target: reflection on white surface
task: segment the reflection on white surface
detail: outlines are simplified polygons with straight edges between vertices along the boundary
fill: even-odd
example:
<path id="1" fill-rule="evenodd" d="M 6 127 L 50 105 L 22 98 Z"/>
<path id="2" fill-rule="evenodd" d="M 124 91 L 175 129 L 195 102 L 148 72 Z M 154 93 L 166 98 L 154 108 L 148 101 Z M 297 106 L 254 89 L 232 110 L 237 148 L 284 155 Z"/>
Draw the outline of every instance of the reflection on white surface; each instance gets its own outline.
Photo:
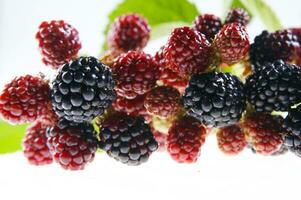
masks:
<path id="1" fill-rule="evenodd" d="M 219 152 L 214 137 L 209 137 L 202 150 L 202 154 L 196 165 L 180 165 L 171 160 L 167 154 L 159 153 L 153 155 L 148 163 L 139 167 L 128 167 L 118 163 L 104 154 L 98 154 L 94 162 L 89 165 L 83 172 L 71 172 L 62 170 L 56 165 L 41 167 L 36 167 L 29 165 L 21 153 L 9 154 L 0 156 L 0 200 L 17 199 L 52 199 L 144 199 L 180 199 L 184 200 L 201 199 L 237 199 L 241 200 L 256 199 L 281 199 L 298 198 L 301 160 L 291 154 L 280 157 L 267 157 L 254 155 L 247 150 L 237 157 L 228 157 Z M 38 26 L 42 20 L 65 19 L 78 29 L 83 46 L 81 53 L 90 55 L 97 56 L 103 39 L 102 32 L 107 21 L 107 15 L 118 1 L 90 0 L 80 1 L 42 0 L 0 0 L 0 87 L 14 76 L 27 73 L 34 74 L 40 72 L 51 73 L 50 69 L 42 65 L 34 36 Z M 277 11 L 282 23 L 288 26 L 301 26 L 301 8 L 299 0 L 289 0 L 283 1 L 267 0 Z M 200 11 L 221 15 L 222 5 L 220 0 L 195 0 Z M 262 30 L 263 26 L 255 20 L 248 29 L 252 38 Z M 162 44 L 152 43 L 145 50 L 151 53 Z"/>
<path id="2" fill-rule="evenodd" d="M 192 165 L 177 164 L 165 153 L 156 153 L 152 155 L 148 163 L 137 167 L 131 167 L 121 164 L 110 158 L 105 154 L 97 154 L 95 160 L 84 171 L 74 172 L 62 170 L 57 164 L 41 167 L 30 166 L 20 153 L 0 156 L 0 199 L 7 199 L 75 199 L 129 199 L 133 200 L 164 199 L 237 199 L 241 200 L 262 199 L 287 199 L 296 197 L 299 187 L 301 160 L 290 154 L 279 157 L 269 157 L 254 155 L 247 149 L 240 155 L 236 157 L 224 156 L 217 148 L 215 137 L 210 136 L 202 149 L 202 154 L 197 163 Z"/>

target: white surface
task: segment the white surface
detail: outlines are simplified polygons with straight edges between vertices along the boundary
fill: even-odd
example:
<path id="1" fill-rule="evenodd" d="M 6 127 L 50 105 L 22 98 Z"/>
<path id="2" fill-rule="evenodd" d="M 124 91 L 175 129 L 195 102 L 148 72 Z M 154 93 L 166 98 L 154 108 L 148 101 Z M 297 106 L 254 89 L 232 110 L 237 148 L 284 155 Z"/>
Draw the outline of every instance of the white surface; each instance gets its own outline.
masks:
<path id="1" fill-rule="evenodd" d="M 41 167 L 34 167 L 29 165 L 20 153 L 5 155 L 0 155 L 0 199 L 46 199 L 124 199 L 241 199 L 298 199 L 301 160 L 291 154 L 275 158 L 252 155 L 249 150 L 237 157 L 228 157 L 220 153 L 217 148 L 215 138 L 210 136 L 202 150 L 202 154 L 196 165 L 179 165 L 172 161 L 167 154 L 154 154 L 148 163 L 139 167 L 128 167 L 118 163 L 103 154 L 97 155 L 95 161 L 88 166 L 83 172 L 70 172 L 62 170 L 56 165 Z M 35 73 L 48 70 L 41 63 L 34 35 L 41 20 L 60 19 L 65 19 L 79 30 L 83 46 L 81 53 L 97 56 L 103 39 L 102 34 L 107 15 L 117 1 L 101 0 L 70 1 L 54 0 L 43 1 L 39 0 L 0 0 L 0 86 L 16 74 Z M 268 0 L 276 10 L 283 24 L 290 26 L 301 26 L 301 6 L 299 0 L 288 0 L 284 1 Z M 219 0 L 196 0 L 199 8 L 202 12 L 209 12 L 221 15 L 222 6 Z M 260 33 L 263 27 L 258 21 L 254 21 L 249 30 L 252 37 L 256 34 Z M 154 48 L 150 46 L 146 49 L 149 52 Z"/>

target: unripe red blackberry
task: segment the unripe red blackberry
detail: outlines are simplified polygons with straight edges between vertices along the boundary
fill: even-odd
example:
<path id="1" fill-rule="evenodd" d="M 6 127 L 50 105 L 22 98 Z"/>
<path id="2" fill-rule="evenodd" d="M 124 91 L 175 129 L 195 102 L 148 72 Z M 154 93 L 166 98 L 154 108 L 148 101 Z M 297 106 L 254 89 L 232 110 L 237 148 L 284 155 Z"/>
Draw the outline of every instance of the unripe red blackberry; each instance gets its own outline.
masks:
<path id="1" fill-rule="evenodd" d="M 217 57 L 218 56 L 221 62 L 226 64 L 229 65 L 236 63 L 242 60 L 247 54 L 250 46 L 249 37 L 245 27 L 240 24 L 236 23 L 231 23 L 229 24 L 225 24 L 220 31 L 216 36 L 213 42 L 215 48 L 218 53 Z"/>
<path id="2" fill-rule="evenodd" d="M 32 165 L 43 165 L 52 163 L 52 156 L 46 143 L 47 141 L 46 132 L 48 127 L 54 125 L 47 120 L 43 120 L 45 119 L 41 118 L 36 121 L 29 127 L 27 128 L 24 139 L 23 140 L 23 151 L 24 155 Z"/>
<path id="3" fill-rule="evenodd" d="M 46 21 L 42 22 L 36 35 L 36 39 L 37 39 L 39 43 L 39 47 L 42 55 L 42 60 L 44 64 L 49 65 L 56 69 L 57 68 L 69 61 L 73 58 L 76 57 L 81 47 L 81 43 L 79 39 L 78 32 L 74 27 L 67 23 L 62 20 L 57 21 L 53 21 L 47 22 Z"/>
<path id="4" fill-rule="evenodd" d="M 133 50 L 139 50 L 143 49 L 146 45 L 149 39 L 150 35 L 150 26 L 149 26 L 147 21 L 141 16 L 137 14 L 127 14 L 129 15 L 124 15 L 117 18 L 113 23 L 110 28 L 108 35 L 108 42 L 109 48 L 113 51 L 128 52 L 126 51 Z"/>
<path id="5" fill-rule="evenodd" d="M 240 153 L 247 145 L 247 141 L 244 133 L 238 125 L 231 125 L 233 126 L 229 126 L 219 129 L 219 131 L 217 133 L 217 137 L 218 145 L 219 149 L 224 153 L 230 155 L 236 155 Z"/>
<path id="6" fill-rule="evenodd" d="M 149 55 L 139 51 L 130 51 L 124 54 L 123 54 L 116 59 L 113 64 L 112 69 L 115 76 L 116 85 L 115 89 L 118 95 L 125 98 L 133 99 L 140 95 L 144 94 L 154 87 L 159 76 L 159 67 L 154 59 Z"/>
<path id="7" fill-rule="evenodd" d="M 245 133 L 249 136 L 252 146 L 257 153 L 264 155 L 270 155 L 278 151 L 283 143 L 282 135 L 286 133 L 285 132 L 281 125 L 281 121 L 280 117 L 273 116 L 269 114 L 261 113 L 254 113 L 245 117 L 242 124 L 242 127 Z"/>
<path id="8" fill-rule="evenodd" d="M 212 50 L 211 52 L 211 47 L 209 43 L 203 34 L 201 34 L 197 31 L 188 27 L 182 27 L 174 29 L 163 51 L 165 62 L 168 68 L 179 74 L 183 77 L 192 75 L 192 74 L 205 71 L 210 64 L 211 60 Z"/>
<path id="9" fill-rule="evenodd" d="M 113 103 L 113 107 L 116 111 L 123 112 L 127 113 L 128 115 L 135 116 L 141 115 L 143 116 L 147 114 L 147 111 L 145 107 L 144 106 L 145 95 L 140 95 L 142 96 L 137 96 L 137 97 L 133 99 L 129 99 L 118 96 L 117 97 L 115 101 Z"/>
<path id="10" fill-rule="evenodd" d="M 67 124 L 54 126 L 50 128 L 47 132 L 47 144 L 49 148 L 54 160 L 63 168 L 69 170 L 80 170 L 84 169 L 87 164 L 93 161 L 97 148 L 97 142 L 96 133 L 93 126 L 90 124 L 78 124 L 72 123 L 68 124 L 66 120 Z"/>
<path id="11" fill-rule="evenodd" d="M 196 17 L 193 23 L 193 28 L 202 34 L 204 34 L 207 40 L 211 42 L 214 38 L 217 33 L 218 33 L 222 26 L 222 23 L 220 18 L 214 15 L 210 14 L 204 14 Z"/>
<path id="12" fill-rule="evenodd" d="M 180 119 L 179 119 L 173 123 L 172 127 L 169 129 L 167 141 L 167 150 L 171 156 L 176 162 L 183 163 L 192 163 L 196 162 L 200 154 L 201 146 L 205 143 L 206 131 L 205 127 L 201 125 L 198 121 L 190 117 L 185 117 Z"/>
<path id="13" fill-rule="evenodd" d="M 14 78 L 11 82 L 5 85 L 4 90 L 0 94 L 0 114 L 2 118 L 14 124 L 26 123 L 35 121 L 39 117 L 48 114 L 50 107 L 50 88 L 47 82 L 39 77 L 29 75 Z"/>
<path id="14" fill-rule="evenodd" d="M 247 11 L 241 8 L 234 8 L 236 9 L 232 9 L 229 11 L 225 20 L 225 24 L 231 23 L 235 23 L 235 22 L 240 24 L 244 26 L 245 26 L 249 23 L 250 19 L 250 17 Z"/>
<path id="15" fill-rule="evenodd" d="M 160 117 L 165 118 L 169 117 L 177 113 L 181 108 L 182 107 L 180 101 L 181 99 L 180 94 L 175 88 L 164 86 L 160 86 L 153 89 L 149 92 L 147 94 L 144 103 L 145 107 L 149 113 Z"/>

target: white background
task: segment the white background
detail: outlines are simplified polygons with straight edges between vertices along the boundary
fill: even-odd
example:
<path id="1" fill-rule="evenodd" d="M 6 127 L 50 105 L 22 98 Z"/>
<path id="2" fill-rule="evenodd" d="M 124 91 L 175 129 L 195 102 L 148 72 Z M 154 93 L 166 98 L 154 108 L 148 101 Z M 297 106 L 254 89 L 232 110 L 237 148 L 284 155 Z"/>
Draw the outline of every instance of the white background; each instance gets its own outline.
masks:
<path id="1" fill-rule="evenodd" d="M 0 199 L 93 199 L 176 199 L 288 199 L 298 199 L 301 176 L 301 160 L 291 154 L 280 157 L 267 157 L 254 155 L 247 149 L 237 157 L 224 156 L 217 148 L 215 137 L 210 136 L 202 149 L 202 154 L 197 163 L 193 165 L 179 165 L 172 161 L 167 154 L 161 153 L 154 154 L 146 164 L 138 167 L 127 167 L 112 160 L 104 154 L 98 154 L 94 162 L 89 165 L 83 172 L 71 172 L 62 170 L 56 165 L 41 167 L 34 167 L 29 165 L 20 153 L 0 155 Z M 14 76 L 26 73 L 51 72 L 48 68 L 42 65 L 34 36 L 38 26 L 42 20 L 63 19 L 69 22 L 79 30 L 83 47 L 80 53 L 98 56 L 103 39 L 102 32 L 107 21 L 107 15 L 119 1 L 99 0 L 72 1 L 52 0 L 47 1 L 37 0 L 0 0 L 0 87 Z M 267 2 L 275 9 L 282 22 L 286 27 L 301 26 L 301 4 L 299 0 L 268 0 Z M 200 11 L 222 15 L 222 0 L 195 0 Z M 259 21 L 255 19 L 249 28 L 251 38 L 260 33 L 263 28 Z M 160 46 L 158 41 L 148 46 L 146 51 L 151 53 Z"/>

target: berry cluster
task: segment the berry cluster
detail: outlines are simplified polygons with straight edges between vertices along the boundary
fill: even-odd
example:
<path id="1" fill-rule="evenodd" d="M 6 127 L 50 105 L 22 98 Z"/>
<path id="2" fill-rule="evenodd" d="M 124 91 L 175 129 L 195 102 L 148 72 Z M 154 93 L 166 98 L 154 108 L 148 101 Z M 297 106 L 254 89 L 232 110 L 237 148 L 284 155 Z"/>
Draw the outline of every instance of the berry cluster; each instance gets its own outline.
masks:
<path id="1" fill-rule="evenodd" d="M 214 15 L 208 14 L 197 16 L 191 27 L 180 27 L 173 30 L 167 42 L 153 56 L 142 52 L 150 37 L 150 27 L 146 19 L 137 14 L 129 14 L 118 17 L 112 24 L 109 30 L 107 41 L 109 49 L 104 57 L 99 59 L 91 56 L 77 56 L 78 52 L 81 47 L 77 29 L 63 21 L 42 22 L 36 35 L 42 55 L 42 61 L 56 70 L 56 75 L 53 80 L 47 80 L 42 76 L 29 75 L 17 77 L 5 86 L 0 95 L 0 115 L 3 119 L 15 124 L 26 123 L 34 123 L 27 129 L 23 144 L 25 156 L 31 164 L 38 165 L 50 164 L 53 160 L 65 169 L 74 170 L 84 169 L 86 165 L 94 160 L 98 148 L 121 163 L 134 166 L 147 162 L 154 152 L 158 150 L 168 152 L 172 159 L 180 163 L 193 163 L 197 161 L 204 143 L 209 132 L 216 134 L 218 148 L 227 155 L 237 155 L 249 146 L 255 153 L 263 155 L 281 155 L 289 150 L 301 158 L 301 105 L 297 106 L 301 101 L 301 69 L 298 65 L 301 60 L 301 28 L 284 29 L 271 33 L 264 31 L 250 44 L 246 27 L 250 19 L 248 13 L 240 7 L 229 11 L 225 21 Z M 235 69 L 236 63 L 244 67 L 244 72 L 240 75 Z M 276 115 L 273 111 L 287 112 L 286 118 Z"/>

